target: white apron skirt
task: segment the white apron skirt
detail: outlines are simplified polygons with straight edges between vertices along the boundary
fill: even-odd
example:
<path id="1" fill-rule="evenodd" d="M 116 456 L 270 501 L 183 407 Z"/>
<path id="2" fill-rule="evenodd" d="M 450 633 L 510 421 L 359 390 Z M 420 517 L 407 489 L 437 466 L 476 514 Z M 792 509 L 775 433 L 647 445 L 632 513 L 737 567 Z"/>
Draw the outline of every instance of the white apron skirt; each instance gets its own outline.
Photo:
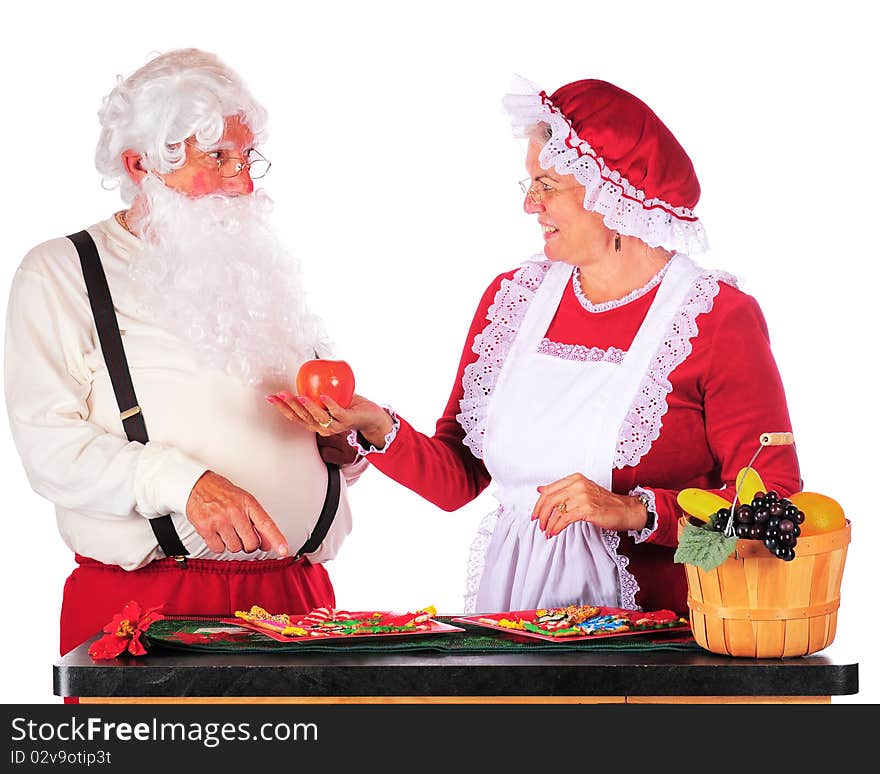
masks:
<path id="1" fill-rule="evenodd" d="M 539 494 L 536 488 L 577 472 L 609 490 L 619 431 L 676 314 L 700 269 L 685 256 L 673 256 L 651 307 L 621 363 L 569 360 L 538 352 L 567 284 L 572 281 L 573 266 L 559 262 L 551 266 L 524 316 L 489 401 L 483 450 L 484 462 L 497 487 L 495 494 L 500 504 L 483 536 L 483 569 L 475 597 L 466 603 L 467 612 L 484 613 L 578 604 L 631 607 L 637 586 L 626 568 L 626 559 L 617 555 L 618 534 L 579 520 L 548 540 L 530 516 Z M 621 600 L 621 580 L 632 591 Z"/>

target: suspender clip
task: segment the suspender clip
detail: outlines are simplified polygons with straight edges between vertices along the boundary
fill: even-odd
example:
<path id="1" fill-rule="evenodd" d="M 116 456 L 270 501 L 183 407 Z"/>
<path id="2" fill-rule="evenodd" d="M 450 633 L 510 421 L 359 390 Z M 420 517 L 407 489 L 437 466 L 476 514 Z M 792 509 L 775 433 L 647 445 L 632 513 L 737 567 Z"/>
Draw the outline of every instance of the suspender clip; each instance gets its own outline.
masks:
<path id="1" fill-rule="evenodd" d="M 120 413 L 120 417 L 122 421 L 124 421 L 142 412 L 139 405 L 135 405 L 135 406 L 124 411 Z"/>
<path id="2" fill-rule="evenodd" d="M 182 555 L 178 555 L 173 557 L 179 569 L 187 569 L 187 565 L 186 556 Z"/>

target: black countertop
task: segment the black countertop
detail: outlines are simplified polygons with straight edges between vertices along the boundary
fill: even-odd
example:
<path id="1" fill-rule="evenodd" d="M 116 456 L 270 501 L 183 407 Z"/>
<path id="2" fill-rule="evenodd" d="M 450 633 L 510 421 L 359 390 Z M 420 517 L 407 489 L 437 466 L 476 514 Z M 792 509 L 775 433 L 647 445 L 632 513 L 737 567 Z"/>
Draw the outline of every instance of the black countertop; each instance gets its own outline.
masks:
<path id="1" fill-rule="evenodd" d="M 431 697 L 578 696 L 743 696 L 810 697 L 847 695 L 858 693 L 858 664 L 830 648 L 811 656 L 782 659 L 733 658 L 704 652 L 636 651 L 604 652 L 448 654 L 423 651 L 400 653 L 280 653 L 233 654 L 158 650 L 140 658 L 128 657 L 96 662 L 88 655 L 86 642 L 54 664 L 54 693 L 61 696 L 98 697 Z"/>

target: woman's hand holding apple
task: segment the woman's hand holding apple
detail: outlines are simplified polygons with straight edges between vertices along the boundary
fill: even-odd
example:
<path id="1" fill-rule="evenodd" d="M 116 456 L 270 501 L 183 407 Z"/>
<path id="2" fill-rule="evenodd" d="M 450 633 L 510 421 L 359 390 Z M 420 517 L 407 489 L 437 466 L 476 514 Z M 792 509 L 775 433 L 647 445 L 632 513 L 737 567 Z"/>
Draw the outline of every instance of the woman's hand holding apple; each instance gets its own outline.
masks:
<path id="1" fill-rule="evenodd" d="M 329 441 L 319 443 L 322 456 L 328 462 L 340 464 L 337 460 L 353 461 L 355 454 L 343 436 L 354 429 L 371 445 L 382 449 L 386 436 L 393 427 L 393 420 L 386 410 L 374 403 L 354 393 L 355 382 L 352 370 L 346 361 L 315 358 L 303 363 L 299 369 L 296 378 L 297 395 L 282 391 L 266 397 L 288 420 L 298 422 L 309 431 Z"/>
<path id="2" fill-rule="evenodd" d="M 283 391 L 266 397 L 288 420 L 300 423 L 305 429 L 324 437 L 347 433 L 354 428 L 369 444 L 381 449 L 385 443 L 385 437 L 393 429 L 393 420 L 385 409 L 360 395 L 354 395 L 348 408 L 344 408 L 330 397 L 323 394 L 320 404 L 308 396 L 296 395 Z"/>

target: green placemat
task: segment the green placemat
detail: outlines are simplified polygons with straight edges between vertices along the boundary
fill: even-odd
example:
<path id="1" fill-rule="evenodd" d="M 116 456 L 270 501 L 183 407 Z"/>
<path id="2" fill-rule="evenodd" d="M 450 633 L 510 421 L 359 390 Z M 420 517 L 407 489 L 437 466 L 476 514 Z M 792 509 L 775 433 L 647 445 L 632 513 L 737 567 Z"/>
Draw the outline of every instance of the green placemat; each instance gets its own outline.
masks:
<path id="1" fill-rule="evenodd" d="M 598 638 L 591 640 L 549 642 L 529 639 L 468 624 L 452 621 L 449 617 L 437 616 L 435 620 L 461 627 L 466 631 L 424 635 L 326 639 L 289 642 L 281 642 L 263 634 L 222 622 L 217 619 L 192 619 L 172 618 L 154 622 L 145 633 L 148 649 L 161 647 L 180 650 L 225 653 L 306 653 L 310 652 L 383 653 L 413 652 L 417 650 L 462 654 L 530 652 L 621 651 L 702 651 L 687 632 L 649 632 L 628 636 Z"/>

